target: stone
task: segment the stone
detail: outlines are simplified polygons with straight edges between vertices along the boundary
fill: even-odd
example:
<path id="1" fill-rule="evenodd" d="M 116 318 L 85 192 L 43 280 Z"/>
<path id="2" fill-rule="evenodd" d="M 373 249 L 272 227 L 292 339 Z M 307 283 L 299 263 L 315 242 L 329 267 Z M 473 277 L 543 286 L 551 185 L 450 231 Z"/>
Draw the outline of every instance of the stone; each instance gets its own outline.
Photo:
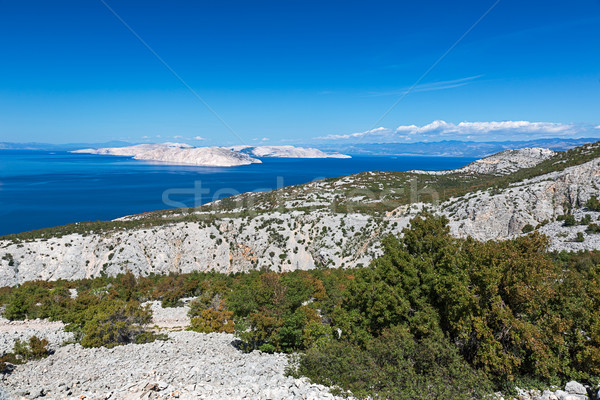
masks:
<path id="1" fill-rule="evenodd" d="M 587 397 L 587 391 L 585 387 L 581 384 L 576 381 L 569 381 L 565 386 L 565 391 L 570 394 L 586 395 Z"/>
<path id="2" fill-rule="evenodd" d="M 557 390 L 555 393 L 558 400 L 588 400 L 588 399 L 587 395 L 573 394 L 571 394 L 561 390 Z"/>
<path id="3" fill-rule="evenodd" d="M 284 355 L 276 354 L 242 353 L 232 345 L 235 336 L 228 334 L 204 334 L 188 331 L 169 332 L 170 340 L 137 345 L 118 346 L 111 349 L 86 349 L 77 344 L 66 345 L 48 358 L 21 365 L 11 374 L 3 377 L 0 384 L 7 392 L 5 398 L 37 398 L 41 394 L 35 390 L 44 387 L 47 398 L 96 399 L 154 400 L 160 398 L 179 398 L 183 400 L 202 399 L 210 400 L 231 399 L 290 399 L 294 398 L 335 399 L 324 386 L 312 385 L 307 379 L 295 379 L 283 376 L 289 359 Z M 46 367 L 53 362 L 53 368 Z M 68 387 L 71 393 L 64 392 Z M 44 369 L 49 370 L 41 375 Z"/>

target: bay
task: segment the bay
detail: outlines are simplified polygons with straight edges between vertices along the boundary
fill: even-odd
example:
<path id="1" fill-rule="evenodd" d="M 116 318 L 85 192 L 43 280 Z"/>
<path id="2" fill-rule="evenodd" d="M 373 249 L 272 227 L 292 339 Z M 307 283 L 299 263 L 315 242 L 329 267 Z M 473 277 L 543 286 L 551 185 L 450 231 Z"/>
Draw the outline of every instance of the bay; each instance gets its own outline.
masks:
<path id="1" fill-rule="evenodd" d="M 134 160 L 127 157 L 105 156 L 59 152 L 14 150 L 0 150 L 0 235 L 13 233 L 83 221 L 112 219 L 126 215 L 176 207 L 200 205 L 223 197 L 245 192 L 271 190 L 278 187 L 305 183 L 318 179 L 348 175 L 366 171 L 404 171 L 414 169 L 441 170 L 462 167 L 475 159 L 463 157 L 388 156 L 355 156 L 350 159 L 302 159 L 262 158 L 263 163 L 236 167 L 202 167 L 179 165 L 168 165 Z"/>

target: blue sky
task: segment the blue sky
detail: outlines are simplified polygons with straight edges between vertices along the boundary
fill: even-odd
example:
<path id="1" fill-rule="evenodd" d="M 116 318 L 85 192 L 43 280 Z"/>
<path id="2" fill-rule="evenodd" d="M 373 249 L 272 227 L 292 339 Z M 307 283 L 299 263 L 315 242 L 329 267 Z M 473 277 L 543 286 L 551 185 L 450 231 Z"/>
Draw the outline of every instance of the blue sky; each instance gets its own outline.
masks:
<path id="1" fill-rule="evenodd" d="M 600 0 L 578 1 L 531 1 L 501 0 L 411 92 L 407 91 L 496 1 L 266 1 L 105 1 L 186 84 L 182 84 L 100 0 L 54 1 L 0 1 L 0 141 L 87 142 L 122 140 L 133 142 L 184 141 L 198 145 L 253 144 L 299 144 L 353 141 L 410 141 L 451 139 L 494 140 L 560 136 L 569 137 L 600 136 L 600 56 Z M 218 118 L 191 92 L 190 87 L 216 112 Z M 401 100 L 382 120 L 384 113 Z"/>

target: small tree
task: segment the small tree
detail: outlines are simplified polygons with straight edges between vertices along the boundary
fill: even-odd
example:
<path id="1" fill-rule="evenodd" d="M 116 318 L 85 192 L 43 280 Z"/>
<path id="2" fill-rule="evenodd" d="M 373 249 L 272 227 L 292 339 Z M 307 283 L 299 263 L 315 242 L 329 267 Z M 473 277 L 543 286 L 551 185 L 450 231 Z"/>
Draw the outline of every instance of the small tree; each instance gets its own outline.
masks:
<path id="1" fill-rule="evenodd" d="M 577 221 L 573 215 L 572 214 L 568 214 L 565 218 L 562 226 L 569 227 L 577 225 Z"/>
<path id="2" fill-rule="evenodd" d="M 594 223 L 590 223 L 587 228 L 586 231 L 588 234 L 595 234 L 600 233 L 600 225 Z"/>
<path id="3" fill-rule="evenodd" d="M 90 318 L 84 323 L 82 330 L 83 336 L 81 340 L 81 345 L 85 347 L 98 347 L 102 346 L 109 347 L 136 342 L 137 337 L 146 333 L 144 325 L 150 322 L 152 317 L 151 311 L 147 308 L 141 308 L 138 301 L 125 302 L 121 300 L 103 301 L 99 306 L 89 310 L 88 314 Z"/>
<path id="4" fill-rule="evenodd" d="M 600 211 L 600 201 L 596 196 L 592 196 L 586 203 L 585 206 L 588 210 L 593 211 Z"/>
<path id="5" fill-rule="evenodd" d="M 26 361 L 35 360 L 47 357 L 49 353 L 47 348 L 48 342 L 46 339 L 41 339 L 36 336 L 31 336 L 28 342 L 23 342 L 19 340 L 15 342 L 13 351 L 16 357 L 20 360 L 26 362 Z"/>
<path id="6" fill-rule="evenodd" d="M 522 229 L 522 231 L 524 234 L 532 232 L 535 228 L 530 224 L 526 224 Z"/>
<path id="7" fill-rule="evenodd" d="M 233 312 L 231 311 L 223 310 L 221 306 L 217 310 L 210 308 L 201 311 L 200 315 L 191 319 L 190 330 L 203 333 L 219 332 L 232 333 L 234 332 Z"/>

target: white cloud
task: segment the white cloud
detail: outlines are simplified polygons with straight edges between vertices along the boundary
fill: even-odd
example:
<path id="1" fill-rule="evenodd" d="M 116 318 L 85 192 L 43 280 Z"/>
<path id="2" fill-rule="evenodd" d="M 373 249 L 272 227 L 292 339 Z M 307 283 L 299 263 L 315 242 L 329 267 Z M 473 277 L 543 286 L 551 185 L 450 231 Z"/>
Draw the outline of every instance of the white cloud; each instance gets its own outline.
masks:
<path id="1" fill-rule="evenodd" d="M 201 141 L 208 140 L 205 138 L 200 136 L 196 136 L 192 138 L 195 140 L 197 140 Z"/>
<path id="2" fill-rule="evenodd" d="M 441 120 L 437 120 L 429 124 L 420 127 L 415 125 L 404 125 L 396 128 L 396 133 L 440 136 L 453 135 L 472 135 L 494 133 L 521 134 L 527 133 L 532 134 L 562 135 L 576 132 L 575 125 L 548 122 L 511 121 L 469 122 L 462 122 L 458 124 L 451 123 Z"/>
<path id="3" fill-rule="evenodd" d="M 594 128 L 596 129 L 600 129 L 600 125 L 599 125 Z"/>
<path id="4" fill-rule="evenodd" d="M 260 140 L 264 142 L 264 141 L 268 141 L 271 139 L 267 137 L 264 137 Z"/>
<path id="5" fill-rule="evenodd" d="M 399 126 L 395 129 L 381 127 L 362 132 L 346 134 L 333 134 L 315 138 L 321 140 L 335 140 L 385 142 L 393 142 L 443 140 L 519 140 L 548 137 L 568 137 L 583 132 L 585 127 L 579 125 L 548 122 L 510 121 L 462 122 L 457 124 L 441 120 L 437 120 L 428 124 L 420 126 L 413 124 Z"/>

